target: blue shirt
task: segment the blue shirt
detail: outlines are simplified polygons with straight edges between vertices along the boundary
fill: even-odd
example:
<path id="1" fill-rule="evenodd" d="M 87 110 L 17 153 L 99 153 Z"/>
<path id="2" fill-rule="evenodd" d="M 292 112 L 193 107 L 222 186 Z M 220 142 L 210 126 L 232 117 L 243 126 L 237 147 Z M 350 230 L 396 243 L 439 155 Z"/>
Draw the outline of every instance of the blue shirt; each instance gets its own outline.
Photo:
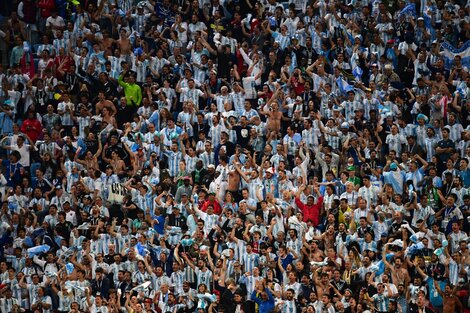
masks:
<path id="1" fill-rule="evenodd" d="M 265 291 L 268 295 L 268 300 L 264 301 L 261 299 L 257 297 L 257 292 L 256 290 L 252 292 L 252 294 L 251 298 L 258 304 L 259 308 L 259 313 L 269 313 L 274 307 L 274 299 L 271 292 L 267 287 Z"/>
<path id="2" fill-rule="evenodd" d="M 462 179 L 464 188 L 469 188 L 470 186 L 470 170 L 468 169 L 464 170 L 466 171 L 460 171 L 460 176 Z"/>

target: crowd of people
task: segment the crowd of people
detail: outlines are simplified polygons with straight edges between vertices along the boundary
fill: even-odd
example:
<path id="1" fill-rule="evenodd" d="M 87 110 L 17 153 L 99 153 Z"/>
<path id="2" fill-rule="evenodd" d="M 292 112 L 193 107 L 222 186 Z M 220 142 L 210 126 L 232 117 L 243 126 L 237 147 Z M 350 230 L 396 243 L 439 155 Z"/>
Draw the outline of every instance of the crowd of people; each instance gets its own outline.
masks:
<path id="1" fill-rule="evenodd" d="M 392 1 L 272 0 L 14 0 L 1 2 L 0 53 L 0 200 L 0 312 L 147 313 L 367 313 L 469 313 L 470 149 L 469 4 L 461 0 Z"/>

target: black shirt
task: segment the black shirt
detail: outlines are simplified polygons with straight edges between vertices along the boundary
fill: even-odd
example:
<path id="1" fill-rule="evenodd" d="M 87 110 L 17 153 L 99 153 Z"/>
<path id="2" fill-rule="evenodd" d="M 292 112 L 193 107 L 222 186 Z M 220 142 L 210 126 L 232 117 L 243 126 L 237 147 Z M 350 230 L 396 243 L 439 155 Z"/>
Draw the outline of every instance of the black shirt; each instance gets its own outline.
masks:
<path id="1" fill-rule="evenodd" d="M 237 144 L 238 144 L 243 148 L 247 148 L 249 142 L 251 126 L 247 126 L 243 127 L 238 125 L 237 126 L 233 126 L 232 129 L 236 132 L 237 140 Z"/>

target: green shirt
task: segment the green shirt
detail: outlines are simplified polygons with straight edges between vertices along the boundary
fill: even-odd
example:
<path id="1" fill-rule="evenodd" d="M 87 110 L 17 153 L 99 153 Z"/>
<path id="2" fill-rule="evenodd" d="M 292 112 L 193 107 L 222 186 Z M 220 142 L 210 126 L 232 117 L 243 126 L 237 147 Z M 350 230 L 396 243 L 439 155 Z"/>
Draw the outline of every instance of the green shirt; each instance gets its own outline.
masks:
<path id="1" fill-rule="evenodd" d="M 12 49 L 10 59 L 10 67 L 12 67 L 16 64 L 20 63 L 22 57 L 24 53 L 23 47 L 22 45 L 20 46 L 16 46 Z"/>
<path id="2" fill-rule="evenodd" d="M 136 106 L 140 106 L 142 99 L 142 92 L 140 86 L 134 83 L 132 84 L 127 83 L 122 80 L 122 76 L 119 76 L 119 77 L 118 81 L 120 86 L 124 87 L 124 92 L 127 102 L 128 107 L 134 105 L 131 103 L 135 103 Z"/>

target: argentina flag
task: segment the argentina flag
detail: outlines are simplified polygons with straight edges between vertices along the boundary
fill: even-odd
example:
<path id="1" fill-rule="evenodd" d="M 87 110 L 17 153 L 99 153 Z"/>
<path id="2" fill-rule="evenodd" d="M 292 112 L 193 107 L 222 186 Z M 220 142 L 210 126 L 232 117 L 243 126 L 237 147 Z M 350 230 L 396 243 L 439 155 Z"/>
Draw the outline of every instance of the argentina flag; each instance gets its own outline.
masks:
<path id="1" fill-rule="evenodd" d="M 349 91 L 353 90 L 354 89 L 353 86 L 349 85 L 347 81 L 343 78 L 341 76 L 336 79 L 336 83 L 341 93 L 345 95 Z"/>
<path id="2" fill-rule="evenodd" d="M 413 3 L 411 3 L 409 4 L 401 10 L 398 14 L 399 17 L 403 15 L 409 15 L 416 16 L 416 11 L 415 4 Z"/>
<path id="3" fill-rule="evenodd" d="M 398 14 L 398 16 L 405 15 L 409 15 L 416 16 L 416 12 L 415 5 L 416 4 L 412 3 L 404 7 Z"/>
<path id="4" fill-rule="evenodd" d="M 357 66 L 353 69 L 352 73 L 353 75 L 356 79 L 356 81 L 360 81 L 361 79 L 361 77 L 363 73 L 362 67 L 361 69 L 359 66 Z"/>
<path id="5" fill-rule="evenodd" d="M 470 40 L 467 40 L 460 48 L 456 48 L 447 42 L 441 43 L 441 55 L 443 56 L 445 63 L 445 68 L 450 69 L 453 64 L 455 56 L 459 55 L 461 57 L 462 65 L 468 68 L 470 65 Z"/>

